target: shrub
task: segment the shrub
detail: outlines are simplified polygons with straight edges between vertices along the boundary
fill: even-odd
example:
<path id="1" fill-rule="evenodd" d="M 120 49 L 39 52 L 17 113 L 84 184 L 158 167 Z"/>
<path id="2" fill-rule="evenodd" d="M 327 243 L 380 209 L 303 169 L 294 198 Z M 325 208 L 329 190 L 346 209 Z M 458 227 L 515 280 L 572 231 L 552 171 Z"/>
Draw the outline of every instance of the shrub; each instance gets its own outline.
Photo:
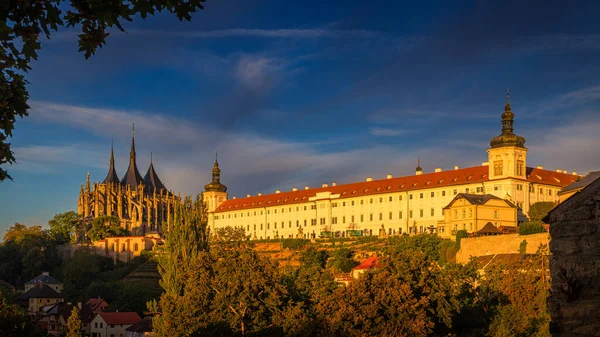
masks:
<path id="1" fill-rule="evenodd" d="M 305 239 L 283 239 L 282 242 L 282 248 L 285 249 L 295 250 L 299 250 L 305 247 L 310 241 L 311 240 Z"/>
<path id="2" fill-rule="evenodd" d="M 461 245 L 460 245 L 462 237 L 463 238 L 467 238 L 468 236 L 468 235 L 466 230 L 458 230 L 456 234 L 456 249 L 457 251 L 460 250 Z"/>
<path id="3" fill-rule="evenodd" d="M 525 254 L 526 252 L 527 242 L 528 241 L 524 240 L 520 243 L 519 249 L 519 253 L 521 254 Z"/>
<path id="4" fill-rule="evenodd" d="M 521 235 L 526 235 L 540 233 L 546 232 L 546 230 L 542 224 L 541 223 L 531 222 L 525 222 L 527 223 L 522 223 L 518 228 L 518 234 Z"/>

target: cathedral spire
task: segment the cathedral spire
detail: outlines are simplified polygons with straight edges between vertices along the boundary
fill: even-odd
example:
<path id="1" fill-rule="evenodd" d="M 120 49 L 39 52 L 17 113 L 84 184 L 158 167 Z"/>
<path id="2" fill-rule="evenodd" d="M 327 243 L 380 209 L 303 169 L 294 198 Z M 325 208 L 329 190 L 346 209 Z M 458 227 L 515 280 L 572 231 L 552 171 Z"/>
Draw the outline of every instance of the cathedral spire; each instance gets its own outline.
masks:
<path id="1" fill-rule="evenodd" d="M 86 178 L 86 187 L 85 191 L 88 192 L 90 192 L 90 172 L 88 171 Z"/>
<path id="2" fill-rule="evenodd" d="M 130 154 L 130 160 L 128 169 L 121 181 L 121 184 L 125 185 L 129 185 L 132 190 L 136 190 L 138 185 L 144 181 L 140 174 L 137 167 L 136 162 L 135 142 L 134 135 L 134 123 L 132 126 L 132 138 Z"/>
<path id="3" fill-rule="evenodd" d="M 102 183 L 103 184 L 117 184 L 119 183 L 119 179 L 115 169 L 114 162 L 114 147 L 113 140 L 111 137 L 111 147 L 110 164 L 108 172 L 106 177 Z"/>

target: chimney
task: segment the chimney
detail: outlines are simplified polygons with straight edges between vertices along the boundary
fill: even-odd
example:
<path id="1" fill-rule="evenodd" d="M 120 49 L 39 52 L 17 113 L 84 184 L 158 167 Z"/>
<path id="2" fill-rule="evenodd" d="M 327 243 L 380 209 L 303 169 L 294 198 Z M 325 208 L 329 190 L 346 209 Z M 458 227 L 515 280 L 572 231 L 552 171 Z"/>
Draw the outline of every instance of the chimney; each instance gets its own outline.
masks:
<path id="1" fill-rule="evenodd" d="M 276 190 L 275 193 L 278 194 L 282 192 L 280 190 Z"/>
<path id="2" fill-rule="evenodd" d="M 458 170 L 461 168 L 457 165 L 455 165 L 454 168 L 454 170 Z"/>
<path id="3" fill-rule="evenodd" d="M 294 191 L 298 191 L 298 188 L 294 187 L 293 186 L 292 191 L 296 192 Z"/>
<path id="4" fill-rule="evenodd" d="M 249 195 L 248 193 L 246 197 L 251 197 L 250 193 Z"/>
<path id="5" fill-rule="evenodd" d="M 323 189 L 324 188 L 328 187 L 328 184 L 322 184 Z"/>
<path id="6" fill-rule="evenodd" d="M 438 167 L 434 169 L 434 172 L 437 173 L 442 172 L 442 168 L 440 167 Z"/>
<path id="7" fill-rule="evenodd" d="M 543 166 L 539 165 L 538 164 L 537 169 L 543 169 Z"/>
<path id="8" fill-rule="evenodd" d="M 482 162 L 482 166 L 489 166 L 489 162 Z"/>
<path id="9" fill-rule="evenodd" d="M 372 177 L 367 177 L 366 180 L 366 182 L 370 182 L 374 180 L 373 179 Z"/>
<path id="10" fill-rule="evenodd" d="M 333 187 L 337 186 L 337 183 L 336 182 L 332 182 L 332 186 L 335 186 Z"/>
<path id="11" fill-rule="evenodd" d="M 309 186 L 305 186 L 304 188 L 305 190 L 309 190 L 310 187 Z"/>
<path id="12" fill-rule="evenodd" d="M 262 196 L 262 193 L 259 193 L 256 195 L 261 196 Z"/>
<path id="13" fill-rule="evenodd" d="M 387 174 L 386 177 L 386 179 L 392 179 L 393 175 L 392 177 L 392 174 Z"/>

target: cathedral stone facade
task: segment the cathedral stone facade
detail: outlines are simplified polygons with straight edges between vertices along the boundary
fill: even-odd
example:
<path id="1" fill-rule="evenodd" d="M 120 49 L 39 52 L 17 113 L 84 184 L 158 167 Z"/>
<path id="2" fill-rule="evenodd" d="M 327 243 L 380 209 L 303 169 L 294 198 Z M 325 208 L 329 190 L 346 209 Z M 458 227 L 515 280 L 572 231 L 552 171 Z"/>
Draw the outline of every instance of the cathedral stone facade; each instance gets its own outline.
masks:
<path id="1" fill-rule="evenodd" d="M 134 136 L 132 131 L 132 139 L 129 164 L 128 168 L 121 180 L 115 171 L 114 152 L 111 146 L 110 165 L 106 178 L 100 183 L 90 183 L 90 176 L 88 172 L 85 187 L 81 185 L 78 203 L 78 213 L 88 220 L 102 216 L 115 216 L 120 219 L 122 227 L 128 230 L 134 235 L 145 235 L 149 233 L 157 233 L 162 234 L 168 225 L 175 205 L 179 202 L 179 197 L 167 190 L 158 176 L 151 160 L 146 175 L 142 177 L 137 167 Z"/>

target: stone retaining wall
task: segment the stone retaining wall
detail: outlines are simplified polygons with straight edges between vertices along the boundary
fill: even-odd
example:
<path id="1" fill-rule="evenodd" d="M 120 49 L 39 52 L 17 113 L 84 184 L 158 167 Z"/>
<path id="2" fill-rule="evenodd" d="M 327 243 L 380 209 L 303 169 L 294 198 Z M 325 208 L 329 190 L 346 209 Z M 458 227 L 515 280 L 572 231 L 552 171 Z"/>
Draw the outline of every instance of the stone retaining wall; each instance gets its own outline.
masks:
<path id="1" fill-rule="evenodd" d="M 550 238 L 548 232 L 528 235 L 509 234 L 490 236 L 484 236 L 472 238 L 463 238 L 461 241 L 461 247 L 456 256 L 457 263 L 464 263 L 468 262 L 471 256 L 482 256 L 500 254 L 514 254 L 519 253 L 519 249 L 522 241 L 527 240 L 526 251 L 527 254 L 535 254 L 540 244 L 549 244 Z"/>

